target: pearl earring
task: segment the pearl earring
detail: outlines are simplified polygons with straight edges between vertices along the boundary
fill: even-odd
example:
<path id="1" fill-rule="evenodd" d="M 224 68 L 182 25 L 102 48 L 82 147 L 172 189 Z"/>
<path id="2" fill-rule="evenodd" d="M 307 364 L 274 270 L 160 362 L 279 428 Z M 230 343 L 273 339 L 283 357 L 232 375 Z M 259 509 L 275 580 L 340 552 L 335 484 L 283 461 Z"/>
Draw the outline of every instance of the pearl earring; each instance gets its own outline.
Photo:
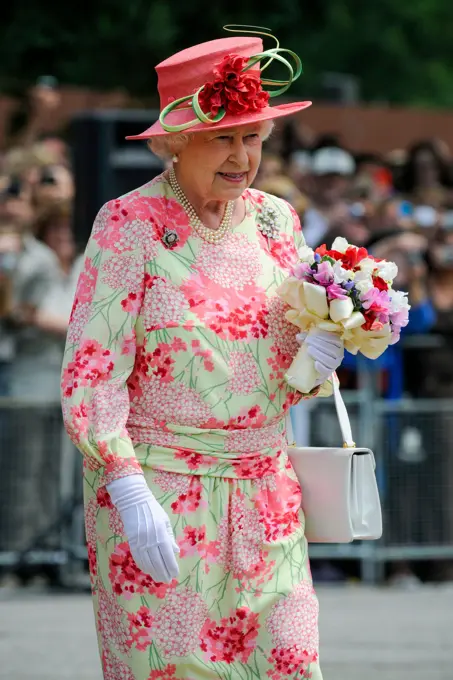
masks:
<path id="1" fill-rule="evenodd" d="M 173 155 L 172 160 L 173 163 L 178 163 L 179 159 L 177 155 L 175 155 L 177 154 Z"/>

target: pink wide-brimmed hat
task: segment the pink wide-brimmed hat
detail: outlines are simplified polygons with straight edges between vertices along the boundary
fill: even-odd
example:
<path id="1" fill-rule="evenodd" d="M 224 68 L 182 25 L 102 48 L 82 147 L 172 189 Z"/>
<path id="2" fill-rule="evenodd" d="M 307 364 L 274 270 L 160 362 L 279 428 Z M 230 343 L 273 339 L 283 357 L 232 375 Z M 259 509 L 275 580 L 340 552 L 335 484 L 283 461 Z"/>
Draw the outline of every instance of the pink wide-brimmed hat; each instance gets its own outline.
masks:
<path id="1" fill-rule="evenodd" d="M 222 129 L 274 119 L 296 113 L 310 106 L 312 102 L 306 101 L 270 106 L 269 99 L 284 93 L 303 71 L 299 57 L 294 52 L 281 48 L 277 40 L 277 47 L 264 51 L 262 38 L 245 36 L 226 38 L 205 42 L 177 53 L 156 66 L 160 99 L 160 118 L 141 134 L 125 137 L 130 140 L 145 139 L 181 132 L 193 132 Z M 289 77 L 285 80 L 271 80 L 264 77 L 263 73 L 274 60 L 287 68 Z M 268 91 L 263 86 L 270 86 Z M 269 33 L 261 33 L 273 37 Z"/>

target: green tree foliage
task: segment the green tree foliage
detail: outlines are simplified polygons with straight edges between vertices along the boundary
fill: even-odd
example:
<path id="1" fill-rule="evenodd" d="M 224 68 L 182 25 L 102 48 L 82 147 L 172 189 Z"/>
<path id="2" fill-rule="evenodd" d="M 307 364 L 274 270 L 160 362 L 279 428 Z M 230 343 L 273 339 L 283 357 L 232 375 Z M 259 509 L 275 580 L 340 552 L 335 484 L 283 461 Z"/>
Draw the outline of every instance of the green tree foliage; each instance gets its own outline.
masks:
<path id="1" fill-rule="evenodd" d="M 51 73 L 64 83 L 106 89 L 122 87 L 139 96 L 148 96 L 155 91 L 154 65 L 174 52 L 198 42 L 223 36 L 222 26 L 227 23 L 245 23 L 269 26 L 280 38 L 282 45 L 298 52 L 303 59 L 305 75 L 293 88 L 292 94 L 316 96 L 322 72 L 331 71 L 352 74 L 359 78 L 362 97 L 368 101 L 444 106 L 453 106 L 453 3 L 446 0 L 412 0 L 405 2 L 390 0 L 317 0 L 303 3 L 299 0 L 185 0 L 93 0 L 90 4 L 72 0 L 59 3 L 55 0 L 17 0 L 4 7 L 0 32 L 0 89 L 12 91 L 32 82 L 40 75 Z"/>

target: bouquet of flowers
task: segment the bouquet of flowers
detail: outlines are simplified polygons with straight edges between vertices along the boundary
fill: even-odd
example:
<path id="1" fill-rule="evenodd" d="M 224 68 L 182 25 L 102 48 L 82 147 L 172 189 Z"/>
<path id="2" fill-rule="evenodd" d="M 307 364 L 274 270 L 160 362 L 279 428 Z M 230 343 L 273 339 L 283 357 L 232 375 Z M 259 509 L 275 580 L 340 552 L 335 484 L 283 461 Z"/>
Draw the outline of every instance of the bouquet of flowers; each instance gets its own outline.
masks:
<path id="1" fill-rule="evenodd" d="M 277 293 L 290 307 L 286 314 L 286 318 L 301 329 L 302 333 L 312 333 L 314 328 L 339 334 L 347 350 L 354 355 L 360 352 L 367 358 L 376 359 L 391 345 L 399 341 L 401 328 L 408 324 L 409 306 L 406 293 L 394 290 L 391 285 L 398 271 L 395 263 L 370 257 L 366 249 L 349 244 L 345 238 L 336 238 L 330 251 L 323 245 L 314 250 L 304 245 L 299 252 L 299 260 L 288 279 L 278 288 Z M 285 377 L 288 383 L 304 393 L 311 392 L 319 378 L 312 359 L 308 354 L 306 347 L 302 344 Z"/>

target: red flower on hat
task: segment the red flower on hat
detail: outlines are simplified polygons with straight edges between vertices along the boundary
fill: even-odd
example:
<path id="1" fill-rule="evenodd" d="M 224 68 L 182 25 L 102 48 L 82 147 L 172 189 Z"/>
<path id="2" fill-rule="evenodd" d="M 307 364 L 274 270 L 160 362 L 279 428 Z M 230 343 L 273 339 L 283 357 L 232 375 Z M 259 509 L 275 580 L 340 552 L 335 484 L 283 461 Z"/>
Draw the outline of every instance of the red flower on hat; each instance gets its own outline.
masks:
<path id="1" fill-rule="evenodd" d="M 215 116 L 222 107 L 228 114 L 238 115 L 250 112 L 256 112 L 267 106 L 269 98 L 269 92 L 263 91 L 259 72 L 251 69 L 244 72 L 249 59 L 236 55 L 227 55 L 219 65 L 214 68 L 214 81 L 206 83 L 198 96 L 200 105 L 204 113 L 209 113 Z"/>

